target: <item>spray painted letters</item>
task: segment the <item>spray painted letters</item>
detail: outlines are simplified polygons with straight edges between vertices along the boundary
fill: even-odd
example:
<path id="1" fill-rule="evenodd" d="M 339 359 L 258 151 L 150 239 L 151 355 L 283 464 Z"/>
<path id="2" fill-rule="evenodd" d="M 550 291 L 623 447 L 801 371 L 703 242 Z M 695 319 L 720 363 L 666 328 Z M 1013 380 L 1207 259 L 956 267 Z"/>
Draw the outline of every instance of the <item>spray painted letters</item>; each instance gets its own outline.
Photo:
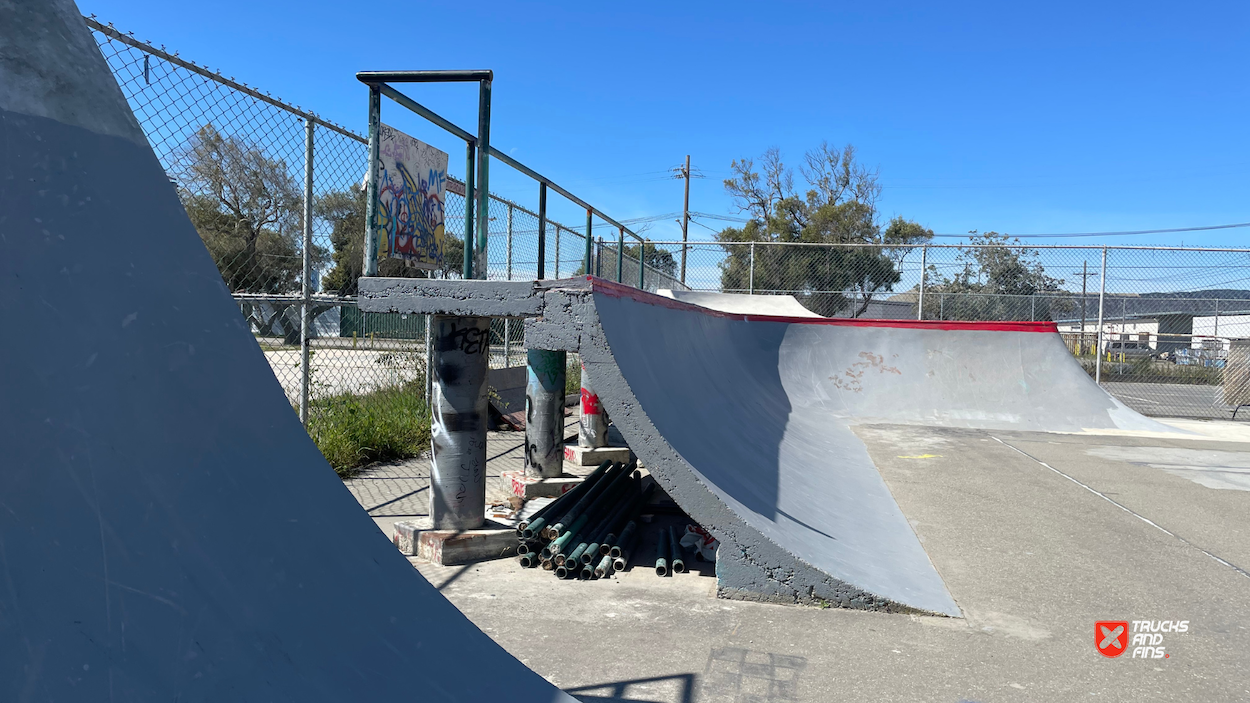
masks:
<path id="1" fill-rule="evenodd" d="M 375 174 L 378 197 L 376 222 L 379 249 L 378 258 L 399 258 L 410 266 L 427 270 L 441 268 L 445 252 L 444 227 L 444 210 L 448 155 L 383 123 L 379 132 L 379 158 Z"/>

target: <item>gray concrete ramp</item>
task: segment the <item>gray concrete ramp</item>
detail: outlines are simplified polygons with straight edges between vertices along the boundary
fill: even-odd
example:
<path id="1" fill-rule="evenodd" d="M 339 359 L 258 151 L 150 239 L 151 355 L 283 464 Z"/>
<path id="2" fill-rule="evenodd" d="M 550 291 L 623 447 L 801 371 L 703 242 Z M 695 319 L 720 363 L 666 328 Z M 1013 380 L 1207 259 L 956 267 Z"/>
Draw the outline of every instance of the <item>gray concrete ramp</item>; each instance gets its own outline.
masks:
<path id="1" fill-rule="evenodd" d="M 570 282 L 567 302 L 555 303 L 556 290 L 546 293 L 546 314 L 529 323 L 529 344 L 576 344 L 605 405 L 635 451 L 682 507 L 724 541 L 717 567 L 723 596 L 801 602 L 821 601 L 854 607 L 956 614 L 960 612 L 852 428 L 866 421 L 935 426 L 1067 431 L 1098 429 L 1176 431 L 1136 414 L 1098 388 L 1068 354 L 1051 323 L 967 323 L 791 318 L 718 312 L 593 279 L 587 295 Z"/>
<path id="2" fill-rule="evenodd" d="M 6 330 L 0 361 L 0 701 L 393 701 L 572 700 L 522 665 L 469 622 L 394 549 L 352 498 L 303 430 L 110 74 L 72 2 L 0 2 L 0 306 Z"/>
<path id="3" fill-rule="evenodd" d="M 658 289 L 657 294 L 689 304 L 723 312 L 743 314 L 822 318 L 822 316 L 807 309 L 793 295 L 756 295 L 663 289 Z"/>

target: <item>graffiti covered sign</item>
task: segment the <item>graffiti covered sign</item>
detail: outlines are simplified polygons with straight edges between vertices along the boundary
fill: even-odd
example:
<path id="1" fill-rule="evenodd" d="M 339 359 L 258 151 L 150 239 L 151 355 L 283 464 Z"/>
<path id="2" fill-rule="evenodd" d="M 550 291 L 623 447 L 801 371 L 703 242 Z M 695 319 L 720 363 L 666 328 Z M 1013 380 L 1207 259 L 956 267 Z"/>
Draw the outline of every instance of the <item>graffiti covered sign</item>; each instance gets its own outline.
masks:
<path id="1" fill-rule="evenodd" d="M 377 188 L 376 222 L 379 260 L 394 258 L 403 260 L 408 266 L 430 270 L 442 267 L 445 253 L 444 220 L 448 154 L 403 133 L 383 123 L 379 131 L 379 157 L 374 175 Z"/>

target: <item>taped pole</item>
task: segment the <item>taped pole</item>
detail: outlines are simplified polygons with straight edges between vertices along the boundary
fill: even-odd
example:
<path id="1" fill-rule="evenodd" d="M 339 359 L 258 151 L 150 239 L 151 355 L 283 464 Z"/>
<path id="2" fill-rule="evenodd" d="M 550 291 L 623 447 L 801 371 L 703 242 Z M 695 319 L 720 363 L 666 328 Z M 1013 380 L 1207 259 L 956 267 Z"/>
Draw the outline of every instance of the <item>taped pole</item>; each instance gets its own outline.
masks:
<path id="1" fill-rule="evenodd" d="M 432 450 L 430 486 L 430 513 L 434 529 L 466 530 L 479 528 L 485 520 L 487 391 L 486 387 L 490 318 L 433 315 L 433 325 Z"/>
<path id="2" fill-rule="evenodd" d="M 589 380 L 584 363 L 581 364 L 580 413 L 578 432 L 578 442 L 581 447 L 593 449 L 607 447 L 607 419 L 604 413 L 598 396 L 595 392 Z"/>
<path id="3" fill-rule="evenodd" d="M 624 228 L 620 226 L 618 243 L 616 279 L 618 283 L 623 283 L 623 266 L 625 241 Z"/>
<path id="4" fill-rule="evenodd" d="M 536 280 L 540 280 L 545 279 L 546 235 L 547 185 L 545 181 L 540 181 L 539 195 L 538 222 L 537 263 Z"/>
<path id="5" fill-rule="evenodd" d="M 314 170 L 314 122 L 305 118 L 305 173 L 302 254 L 301 313 L 300 347 L 301 355 L 301 378 L 299 415 L 301 423 L 307 426 L 308 421 L 311 374 L 310 365 L 311 358 L 310 348 L 312 251 L 313 192 Z"/>
<path id="6" fill-rule="evenodd" d="M 567 355 L 564 351 L 529 349 L 527 353 L 526 414 L 525 437 L 525 470 L 527 477 L 556 478 L 561 476 L 563 471 L 564 399 L 565 394 Z"/>
<path id="7" fill-rule="evenodd" d="M 593 211 L 588 208 L 586 221 L 585 244 L 583 270 L 586 275 L 591 274 L 593 258 L 593 248 L 592 231 Z"/>
<path id="8" fill-rule="evenodd" d="M 377 195 L 376 173 L 379 161 L 380 139 L 380 112 L 381 94 L 378 85 L 369 85 L 368 121 L 368 137 L 369 161 L 366 176 L 366 214 L 362 275 L 367 276 L 376 276 L 378 267 L 378 233 L 376 227 Z"/>
<path id="9" fill-rule="evenodd" d="M 474 277 L 483 280 L 488 279 L 489 267 L 488 245 L 489 241 L 489 202 L 490 198 L 489 181 L 491 102 L 492 79 L 487 78 L 479 81 L 479 100 L 477 162 L 477 238 L 474 247 Z M 470 240 L 466 237 L 465 243 L 467 251 Z"/>
<path id="10" fill-rule="evenodd" d="M 1107 256 L 1107 249 L 1104 245 L 1102 252 L 1099 299 L 1098 320 L 1098 328 L 1096 340 L 1096 368 L 1095 379 L 1096 383 L 1101 383 L 1101 364 L 1103 345 L 1103 329 Z"/>

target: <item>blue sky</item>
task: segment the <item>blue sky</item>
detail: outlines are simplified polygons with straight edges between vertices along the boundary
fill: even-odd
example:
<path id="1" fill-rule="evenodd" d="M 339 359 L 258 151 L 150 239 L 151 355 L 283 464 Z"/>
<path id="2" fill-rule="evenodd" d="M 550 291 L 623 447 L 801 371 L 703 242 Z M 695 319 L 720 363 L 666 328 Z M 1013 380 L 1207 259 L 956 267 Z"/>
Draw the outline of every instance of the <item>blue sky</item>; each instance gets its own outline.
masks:
<path id="1" fill-rule="evenodd" d="M 721 184 L 732 160 L 778 146 L 793 164 L 820 141 L 855 145 L 864 163 L 881 169 L 883 218 L 901 214 L 941 233 L 994 230 L 1016 234 L 1155 229 L 1250 221 L 1250 65 L 1250 6 L 1245 3 L 1045 3 L 784 3 L 393 3 L 377 16 L 352 3 L 270 1 L 174 3 L 145 0 L 81 0 L 82 11 L 362 132 L 366 121 L 365 88 L 353 78 L 358 69 L 489 68 L 495 70 L 492 142 L 621 220 L 681 210 L 681 184 L 662 173 L 689 155 L 706 177 L 692 185 L 692 211 L 735 214 Z M 1037 240 L 1041 243 L 1250 246 L 1250 228 L 1218 232 Z M 411 95 L 465 127 L 476 124 L 476 89 L 460 86 L 410 86 Z M 384 120 L 452 153 L 452 174 L 462 173 L 463 145 L 384 100 Z M 523 203 L 535 202 L 537 186 L 497 165 L 492 172 L 492 190 Z M 645 233 L 654 240 L 679 238 L 677 224 L 662 220 Z M 582 221 L 572 208 L 555 205 L 556 216 L 571 225 Z M 691 238 L 707 239 L 712 232 L 692 225 Z"/>

